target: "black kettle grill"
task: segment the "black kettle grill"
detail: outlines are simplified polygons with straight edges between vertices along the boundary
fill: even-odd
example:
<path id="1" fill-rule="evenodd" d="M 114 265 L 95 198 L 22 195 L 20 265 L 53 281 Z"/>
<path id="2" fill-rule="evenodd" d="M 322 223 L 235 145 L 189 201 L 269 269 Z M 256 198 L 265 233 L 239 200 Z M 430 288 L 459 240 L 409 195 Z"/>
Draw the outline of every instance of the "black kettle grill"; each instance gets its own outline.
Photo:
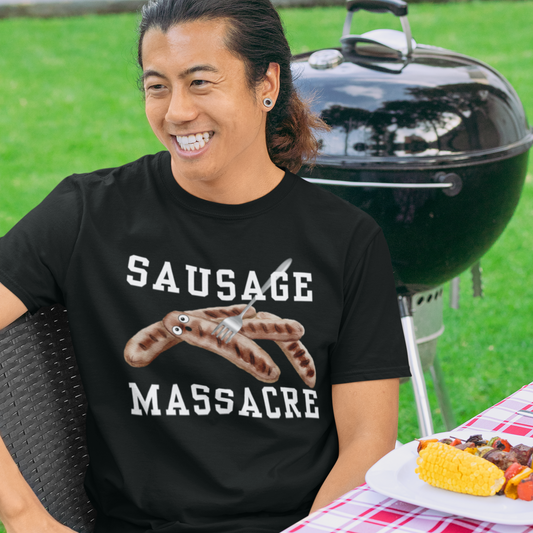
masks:
<path id="1" fill-rule="evenodd" d="M 296 86 L 302 96 L 312 98 L 312 108 L 331 126 L 331 131 L 320 135 L 321 151 L 314 168 L 302 168 L 301 175 L 367 211 L 382 227 L 390 248 L 408 348 L 422 436 L 432 433 L 432 423 L 416 340 L 411 306 L 413 294 L 437 288 L 478 261 L 497 239 L 509 221 L 519 200 L 527 169 L 528 152 L 533 140 L 522 105 L 515 91 L 503 76 L 483 62 L 445 49 L 415 43 L 407 19 L 408 6 L 401 0 L 349 0 L 340 48 L 314 51 L 294 56 L 292 66 Z M 391 12 L 400 18 L 403 30 L 374 30 L 361 35 L 349 35 L 353 14 L 360 9 L 376 12 Z"/>

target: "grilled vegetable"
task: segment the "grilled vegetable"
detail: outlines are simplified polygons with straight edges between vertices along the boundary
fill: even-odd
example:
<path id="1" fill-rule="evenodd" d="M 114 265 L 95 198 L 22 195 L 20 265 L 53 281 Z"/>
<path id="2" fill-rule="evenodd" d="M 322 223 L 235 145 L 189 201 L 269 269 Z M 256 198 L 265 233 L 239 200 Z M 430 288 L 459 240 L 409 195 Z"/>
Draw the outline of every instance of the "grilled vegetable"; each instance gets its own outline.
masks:
<path id="1" fill-rule="evenodd" d="M 484 446 L 477 447 L 475 450 L 475 455 L 482 457 L 486 454 L 493 451 L 493 449 L 492 447 L 487 445 L 482 445 Z"/>
<path id="2" fill-rule="evenodd" d="M 514 463 L 508 467 L 505 471 L 505 476 L 506 480 L 509 480 L 524 470 L 525 466 L 518 464 L 520 463 Z"/>
<path id="3" fill-rule="evenodd" d="M 484 459 L 443 443 L 429 443 L 421 451 L 417 460 L 417 467 L 415 471 L 423 481 L 440 488 L 457 492 L 475 495 L 488 496 L 495 495 L 505 482 L 504 472 L 499 469 L 494 465 Z"/>
<path id="4" fill-rule="evenodd" d="M 424 449 L 429 443 L 434 442 L 438 442 L 438 439 L 427 439 L 425 440 L 421 440 L 417 441 L 419 442 L 417 449 L 417 453 L 420 453 L 422 449 Z"/>
<path id="5" fill-rule="evenodd" d="M 533 501 L 533 476 L 530 476 L 525 479 L 521 480 L 517 487 L 517 494 L 519 499 L 527 501 Z"/>
<path id="6" fill-rule="evenodd" d="M 496 437 L 497 438 L 490 439 L 493 440 L 492 444 L 491 444 L 493 448 L 503 451 L 508 452 L 512 449 L 510 444 L 507 440 Z"/>
<path id="7" fill-rule="evenodd" d="M 517 487 L 519 483 L 529 477 L 533 472 L 531 469 L 526 467 L 519 473 L 507 481 L 507 483 L 504 491 L 504 495 L 512 499 L 518 499 L 518 492 Z"/>

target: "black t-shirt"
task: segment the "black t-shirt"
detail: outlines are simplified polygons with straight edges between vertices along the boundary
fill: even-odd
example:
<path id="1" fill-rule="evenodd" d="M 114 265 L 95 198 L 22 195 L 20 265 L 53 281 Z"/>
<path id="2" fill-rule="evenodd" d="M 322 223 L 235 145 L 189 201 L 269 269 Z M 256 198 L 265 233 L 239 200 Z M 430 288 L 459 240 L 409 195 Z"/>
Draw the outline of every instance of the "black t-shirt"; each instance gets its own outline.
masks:
<path id="1" fill-rule="evenodd" d="M 90 463 L 85 486 L 99 514 L 96 533 L 133 533 L 149 531 L 176 533 L 276 533 L 305 516 L 338 455 L 338 445 L 331 400 L 331 384 L 408 376 L 409 371 L 388 251 L 382 232 L 368 214 L 288 171 L 279 185 L 266 196 L 242 205 L 215 204 L 185 192 L 172 177 L 169 154 L 163 151 L 118 168 L 70 176 L 0 241 L 0 282 L 20 298 L 31 312 L 57 301 L 68 308 L 73 340 L 89 406 L 87 429 Z M 259 294 L 244 328 L 226 348 L 210 334 L 220 316 L 237 304 L 246 303 Z M 135 354 L 150 353 L 151 343 L 161 343 L 168 348 L 146 366 L 133 367 L 123 354 L 132 336 Z M 262 296 L 259 288 L 286 258 L 293 258 L 288 271 L 273 277 L 272 287 Z"/>

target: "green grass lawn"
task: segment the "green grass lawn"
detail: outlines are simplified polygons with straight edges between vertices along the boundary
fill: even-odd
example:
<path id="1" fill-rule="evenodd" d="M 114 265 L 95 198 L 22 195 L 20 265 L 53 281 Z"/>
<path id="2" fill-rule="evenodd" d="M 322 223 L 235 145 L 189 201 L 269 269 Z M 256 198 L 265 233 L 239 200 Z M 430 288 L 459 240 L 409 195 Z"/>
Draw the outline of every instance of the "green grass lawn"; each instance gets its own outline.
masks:
<path id="1" fill-rule="evenodd" d="M 142 98 L 136 86 L 135 44 L 137 16 L 131 14 L 60 19 L 0 19 L 0 117 L 0 236 L 35 205 L 67 174 L 122 164 L 161 149 L 144 118 Z M 445 306 L 445 332 L 439 342 L 438 354 L 446 376 L 457 421 L 463 422 L 533 379 L 533 328 L 530 321 L 533 316 L 533 268 L 530 263 L 533 249 L 533 186 L 531 177 L 533 165 L 530 161 L 528 179 L 517 212 L 503 235 L 483 259 L 485 298 L 476 300 L 471 297 L 469 274 L 463 274 L 461 308 L 455 311 Z M 409 17 L 414 38 L 419 42 L 449 48 L 485 61 L 501 72 L 515 87 L 532 121 L 533 113 L 533 1 L 509 2 L 484 2 L 450 4 L 412 4 Z M 338 45 L 345 14 L 344 8 L 311 8 L 281 10 L 294 53 Z M 399 435 L 404 442 L 417 436 L 416 416 L 410 385 L 402 385 Z M 381 27 L 400 29 L 398 19 L 388 14 L 356 13 L 352 33 L 359 33 Z M 432 398 L 437 430 L 443 430 L 436 407 L 436 401 Z"/>

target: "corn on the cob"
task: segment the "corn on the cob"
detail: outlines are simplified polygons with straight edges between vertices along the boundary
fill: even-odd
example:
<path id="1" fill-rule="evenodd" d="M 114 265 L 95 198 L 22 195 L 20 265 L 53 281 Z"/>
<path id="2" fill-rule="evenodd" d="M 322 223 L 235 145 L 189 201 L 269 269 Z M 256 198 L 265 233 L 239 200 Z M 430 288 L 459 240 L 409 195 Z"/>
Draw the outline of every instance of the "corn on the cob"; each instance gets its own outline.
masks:
<path id="1" fill-rule="evenodd" d="M 482 496 L 490 496 L 496 494 L 505 482 L 504 472 L 488 461 L 484 459 L 440 442 L 428 444 L 421 452 L 417 460 L 418 467 L 415 471 L 422 480 L 434 486 L 448 490 L 463 493 Z"/>

